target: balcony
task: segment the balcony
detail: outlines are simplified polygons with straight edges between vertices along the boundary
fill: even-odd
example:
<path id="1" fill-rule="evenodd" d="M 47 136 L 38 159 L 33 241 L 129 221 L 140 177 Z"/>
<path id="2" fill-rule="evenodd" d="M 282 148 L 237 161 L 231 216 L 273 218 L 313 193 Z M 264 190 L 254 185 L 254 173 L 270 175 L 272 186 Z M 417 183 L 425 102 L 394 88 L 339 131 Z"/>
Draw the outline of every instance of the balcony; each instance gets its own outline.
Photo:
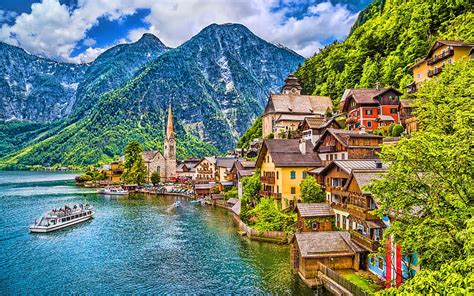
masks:
<path id="1" fill-rule="evenodd" d="M 377 220 L 380 218 L 379 217 L 369 213 L 369 212 L 373 210 L 366 208 L 362 208 L 356 205 L 349 204 L 345 203 L 340 203 L 335 202 L 331 203 L 331 205 L 334 209 L 343 211 L 349 213 L 349 214 L 357 217 L 364 220 Z"/>
<path id="2" fill-rule="evenodd" d="M 349 192 L 344 190 L 342 187 L 335 187 L 331 186 L 327 188 L 330 190 L 328 191 L 335 195 L 344 196 L 349 196 Z"/>
<path id="3" fill-rule="evenodd" d="M 261 176 L 260 179 L 261 182 L 268 184 L 275 184 L 275 177 L 267 176 Z"/>
<path id="4" fill-rule="evenodd" d="M 319 152 L 322 153 L 332 152 L 336 152 L 336 146 L 334 145 L 330 145 L 332 146 L 320 146 L 319 148 Z"/>
<path id="5" fill-rule="evenodd" d="M 449 57 L 454 55 L 454 49 L 452 48 L 448 48 L 446 51 L 438 55 L 433 56 L 432 58 L 427 60 L 427 65 L 432 65 L 436 63 Z"/>
<path id="6" fill-rule="evenodd" d="M 264 197 L 272 197 L 276 199 L 281 199 L 281 193 L 276 193 L 269 191 L 260 191 L 260 195 Z"/>
<path id="7" fill-rule="evenodd" d="M 432 77 L 442 72 L 442 68 L 440 66 L 439 68 L 435 68 L 432 70 L 428 70 L 428 77 Z"/>
<path id="8" fill-rule="evenodd" d="M 363 248 L 370 252 L 377 252 L 380 245 L 380 243 L 369 238 L 354 230 L 349 230 L 350 234 L 351 240 Z"/>

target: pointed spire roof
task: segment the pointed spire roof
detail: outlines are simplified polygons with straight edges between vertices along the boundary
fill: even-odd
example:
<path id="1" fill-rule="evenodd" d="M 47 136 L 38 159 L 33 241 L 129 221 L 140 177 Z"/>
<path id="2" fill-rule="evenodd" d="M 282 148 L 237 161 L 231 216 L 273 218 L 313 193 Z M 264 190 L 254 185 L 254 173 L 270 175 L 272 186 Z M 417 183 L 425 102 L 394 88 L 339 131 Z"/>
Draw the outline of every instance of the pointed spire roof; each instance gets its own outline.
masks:
<path id="1" fill-rule="evenodd" d="M 171 104 L 170 103 L 168 110 L 168 117 L 167 126 L 167 130 L 166 134 L 167 138 L 170 138 L 174 133 L 173 125 L 172 110 Z"/>

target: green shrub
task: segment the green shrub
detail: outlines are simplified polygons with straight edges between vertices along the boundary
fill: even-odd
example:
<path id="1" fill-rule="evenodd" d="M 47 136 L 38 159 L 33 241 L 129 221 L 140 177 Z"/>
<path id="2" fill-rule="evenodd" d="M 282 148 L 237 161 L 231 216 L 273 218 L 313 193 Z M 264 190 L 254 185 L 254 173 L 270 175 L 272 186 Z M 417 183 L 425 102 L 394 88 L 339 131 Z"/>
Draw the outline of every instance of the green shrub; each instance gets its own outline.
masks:
<path id="1" fill-rule="evenodd" d="M 262 198 L 258 204 L 255 208 L 249 211 L 249 215 L 252 216 L 253 225 L 250 226 L 256 230 L 263 231 L 280 231 L 291 232 L 293 231 L 293 227 L 297 220 L 296 214 L 293 213 L 289 214 L 282 213 L 278 208 L 272 198 Z"/>
<path id="2" fill-rule="evenodd" d="M 301 194 L 301 198 L 304 203 L 315 203 L 324 202 L 325 200 L 325 195 L 319 184 L 317 183 L 316 179 L 312 176 L 308 176 L 301 182 L 300 186 Z"/>
<path id="3" fill-rule="evenodd" d="M 404 130 L 402 125 L 400 124 L 395 124 L 392 130 L 391 135 L 391 136 L 395 137 L 399 137 L 403 132 Z"/>
<path id="4" fill-rule="evenodd" d="M 231 189 L 227 191 L 225 191 L 224 195 L 224 199 L 227 200 L 231 198 L 237 198 L 238 196 L 238 192 L 237 188 L 233 187 L 231 187 Z"/>

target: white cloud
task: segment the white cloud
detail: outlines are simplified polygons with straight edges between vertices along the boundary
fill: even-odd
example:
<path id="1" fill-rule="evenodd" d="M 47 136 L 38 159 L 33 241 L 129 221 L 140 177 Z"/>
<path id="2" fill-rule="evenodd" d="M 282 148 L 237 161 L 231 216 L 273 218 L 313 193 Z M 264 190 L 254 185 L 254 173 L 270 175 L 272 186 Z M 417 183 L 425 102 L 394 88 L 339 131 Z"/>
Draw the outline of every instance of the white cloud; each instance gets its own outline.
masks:
<path id="1" fill-rule="evenodd" d="M 104 17 L 110 20 L 120 20 L 133 13 L 139 8 L 149 8 L 151 13 L 144 19 L 148 27 L 134 29 L 116 43 L 136 41 L 146 32 L 155 34 L 167 45 L 173 47 L 179 46 L 206 26 L 212 23 L 241 23 L 265 40 L 275 43 L 280 43 L 307 57 L 322 47 L 322 41 L 333 38 L 344 39 L 357 16 L 342 5 L 334 5 L 329 0 L 309 7 L 306 15 L 302 18 L 286 18 L 287 9 L 274 9 L 280 4 L 278 0 L 245 1 L 239 0 L 209 0 L 205 1 L 191 0 L 173 2 L 169 1 L 131 0 L 126 1 L 112 0 L 78 0 L 77 8 L 71 11 L 67 6 L 61 4 L 56 0 L 44 0 L 32 5 L 31 13 L 18 15 L 13 25 L 3 24 L 0 28 L 0 40 L 23 47 L 30 52 L 52 58 L 77 62 L 85 62 L 90 61 L 111 46 L 104 48 L 94 48 L 95 42 L 86 36 L 89 29 L 98 24 L 98 19 Z M 80 41 L 88 47 L 85 52 L 72 59 L 71 54 Z"/>

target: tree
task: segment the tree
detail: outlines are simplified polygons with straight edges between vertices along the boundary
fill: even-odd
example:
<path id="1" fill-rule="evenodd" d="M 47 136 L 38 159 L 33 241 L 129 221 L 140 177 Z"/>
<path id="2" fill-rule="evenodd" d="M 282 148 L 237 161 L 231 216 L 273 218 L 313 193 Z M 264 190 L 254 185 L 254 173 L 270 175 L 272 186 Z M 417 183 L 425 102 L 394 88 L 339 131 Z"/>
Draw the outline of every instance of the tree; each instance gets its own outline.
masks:
<path id="1" fill-rule="evenodd" d="M 124 151 L 125 159 L 125 163 L 124 165 L 125 171 L 121 178 L 128 183 L 135 183 L 139 185 L 143 184 L 146 180 L 146 169 L 143 158 L 141 154 L 143 150 L 140 144 L 136 141 L 132 141 L 126 146 Z"/>
<path id="2" fill-rule="evenodd" d="M 240 217 L 244 222 L 248 222 L 250 217 L 250 211 L 260 199 L 260 191 L 261 187 L 260 176 L 260 171 L 257 170 L 252 176 L 246 177 L 242 179 L 242 183 L 243 191 L 241 199 L 241 208 Z"/>
<path id="3" fill-rule="evenodd" d="M 400 124 L 395 124 L 393 127 L 391 134 L 392 137 L 398 137 L 402 134 L 404 130 L 402 125 Z"/>
<path id="4" fill-rule="evenodd" d="M 296 213 L 286 214 L 281 212 L 276 205 L 274 200 L 271 198 L 262 198 L 255 208 L 251 210 L 249 214 L 252 216 L 255 222 L 252 227 L 260 231 L 283 231 L 290 232 L 293 230 L 292 227 L 296 221 Z"/>
<path id="5" fill-rule="evenodd" d="M 474 155 L 473 151 L 474 125 L 474 106 L 472 102 L 474 95 L 474 59 L 467 62 L 446 66 L 439 77 L 426 82 L 417 94 L 415 105 L 415 113 L 419 128 L 410 138 L 402 138 L 397 145 L 388 145 L 383 147 L 381 157 L 389 166 L 386 175 L 382 178 L 373 182 L 367 189 L 378 198 L 381 206 L 376 212 L 380 215 L 393 215 L 393 221 L 383 236 L 393 236 L 405 251 L 417 253 L 421 260 L 422 271 L 396 291 L 389 291 L 385 293 L 428 294 L 472 294 L 474 276 L 472 266 L 474 259 L 474 222 L 472 216 L 474 209 L 472 198 L 474 194 Z"/>
<path id="6" fill-rule="evenodd" d="M 150 180 L 154 186 L 155 186 L 160 183 L 161 177 L 159 172 L 153 172 L 150 177 Z"/>
<path id="7" fill-rule="evenodd" d="M 315 178 L 312 176 L 308 176 L 300 183 L 301 198 L 304 203 L 315 203 L 324 202 L 326 198 L 324 193 L 320 186 L 317 182 Z"/>

